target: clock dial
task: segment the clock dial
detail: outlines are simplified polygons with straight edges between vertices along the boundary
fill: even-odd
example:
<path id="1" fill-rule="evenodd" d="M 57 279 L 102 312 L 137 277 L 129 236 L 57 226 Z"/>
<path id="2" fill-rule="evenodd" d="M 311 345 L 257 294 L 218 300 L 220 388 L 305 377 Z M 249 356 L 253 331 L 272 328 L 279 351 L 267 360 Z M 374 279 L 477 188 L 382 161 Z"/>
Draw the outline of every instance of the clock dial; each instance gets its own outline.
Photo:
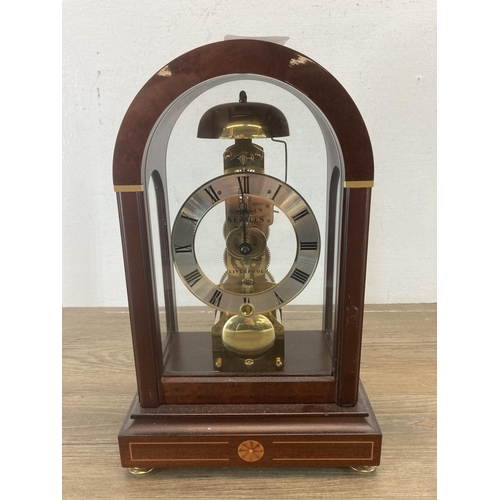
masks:
<path id="1" fill-rule="evenodd" d="M 281 180 L 264 174 L 243 172 L 219 176 L 211 180 L 197 189 L 184 203 L 175 220 L 172 231 L 172 253 L 179 276 L 189 290 L 204 303 L 220 310 L 238 315 L 243 304 L 251 304 L 254 312 L 259 314 L 277 309 L 292 300 L 301 292 L 311 279 L 318 263 L 320 250 L 320 236 L 316 219 L 310 207 L 297 191 Z M 221 245 L 227 270 L 223 279 L 217 284 L 207 277 L 198 262 L 196 248 L 203 249 L 203 245 L 195 245 L 199 229 L 205 215 L 214 207 L 224 201 L 226 206 L 226 216 L 223 222 L 225 242 L 221 237 Z M 278 243 L 284 248 L 292 246 L 295 251 L 288 273 L 278 283 L 273 280 L 267 241 L 276 210 L 285 214 L 293 228 L 295 239 Z M 280 255 L 273 255 L 273 259 L 279 259 Z"/>

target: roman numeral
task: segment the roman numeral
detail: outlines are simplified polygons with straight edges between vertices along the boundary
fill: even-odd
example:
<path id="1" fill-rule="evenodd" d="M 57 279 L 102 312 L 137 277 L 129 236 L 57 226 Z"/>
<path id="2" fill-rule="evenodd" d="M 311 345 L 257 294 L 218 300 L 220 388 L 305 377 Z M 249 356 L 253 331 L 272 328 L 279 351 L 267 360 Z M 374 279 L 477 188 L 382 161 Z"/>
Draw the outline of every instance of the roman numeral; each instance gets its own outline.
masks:
<path id="1" fill-rule="evenodd" d="M 250 298 L 246 297 L 244 297 L 243 300 L 244 303 L 250 303 Z"/>
<path id="2" fill-rule="evenodd" d="M 310 275 L 309 275 L 302 271 L 296 268 L 290 277 L 295 280 L 302 284 L 305 284 Z"/>
<path id="3" fill-rule="evenodd" d="M 216 290 L 209 302 L 213 305 L 217 307 L 219 307 L 223 294 L 221 291 L 217 290 Z"/>
<path id="4" fill-rule="evenodd" d="M 311 242 L 302 242 L 301 240 L 300 245 L 300 250 L 312 250 L 316 251 L 317 249 L 317 241 Z"/>
<path id="5" fill-rule="evenodd" d="M 183 212 L 181 214 L 181 218 L 183 218 L 191 221 L 195 227 L 199 221 L 199 219 L 195 219 L 188 216 Z"/>
<path id="6" fill-rule="evenodd" d="M 276 197 L 282 186 L 281 184 L 280 184 L 274 194 L 271 199 L 272 200 L 274 201 Z"/>
<path id="7" fill-rule="evenodd" d="M 296 222 L 300 219 L 304 217 L 309 214 L 308 210 L 306 209 L 303 210 L 295 215 L 296 216 L 292 216 L 292 219 Z"/>
<path id="8" fill-rule="evenodd" d="M 278 304 L 281 304 L 285 301 L 277 294 L 278 293 L 274 291 L 275 296 L 278 302 Z"/>
<path id="9" fill-rule="evenodd" d="M 190 244 L 182 246 L 180 245 L 175 244 L 175 253 L 192 253 L 192 245 Z"/>
<path id="10" fill-rule="evenodd" d="M 217 203 L 215 202 L 219 201 L 219 197 L 211 185 L 207 188 L 205 188 L 205 192 L 209 195 L 212 200 L 212 204 Z"/>
<path id="11" fill-rule="evenodd" d="M 200 280 L 201 280 L 202 276 L 201 275 L 197 269 L 194 270 L 194 271 L 184 276 L 185 281 L 188 283 L 191 288 Z"/>
<path id="12" fill-rule="evenodd" d="M 249 194 L 249 179 L 248 175 L 243 177 L 237 177 L 238 181 L 240 189 L 239 188 L 238 194 Z"/>

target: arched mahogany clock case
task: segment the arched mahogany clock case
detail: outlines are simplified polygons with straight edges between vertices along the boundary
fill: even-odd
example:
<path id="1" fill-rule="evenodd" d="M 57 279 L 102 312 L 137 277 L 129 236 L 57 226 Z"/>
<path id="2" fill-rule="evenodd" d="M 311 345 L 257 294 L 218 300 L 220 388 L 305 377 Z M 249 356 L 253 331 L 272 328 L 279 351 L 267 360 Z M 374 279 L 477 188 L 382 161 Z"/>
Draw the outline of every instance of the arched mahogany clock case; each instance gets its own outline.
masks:
<path id="1" fill-rule="evenodd" d="M 178 57 L 160 70 L 141 89 L 131 104 L 120 127 L 114 152 L 113 179 L 119 211 L 137 384 L 137 392 L 119 434 L 119 444 L 122 466 L 128 468 L 214 466 L 379 466 L 382 435 L 359 377 L 371 189 L 373 185 L 373 156 L 369 137 L 361 115 L 348 93 L 330 73 L 309 58 L 282 45 L 256 40 L 231 40 L 203 46 Z M 170 221 L 175 214 L 168 215 L 166 176 L 164 169 L 151 167 L 151 142 L 166 111 L 170 109 L 170 123 L 162 133 L 167 140 L 176 118 L 193 98 L 220 81 L 228 81 L 249 76 L 283 84 L 311 107 L 325 136 L 334 137 L 341 154 L 341 162 L 331 161 L 325 170 L 328 193 L 323 315 L 322 336 L 327 339 L 332 360 L 332 373 L 310 376 L 169 376 L 165 373 L 168 339 L 177 336 L 177 319 L 171 244 Z M 151 177 L 154 183 L 158 205 L 167 341 L 161 338 L 154 270 L 147 189 Z M 332 156 L 327 143 L 327 155 Z"/>

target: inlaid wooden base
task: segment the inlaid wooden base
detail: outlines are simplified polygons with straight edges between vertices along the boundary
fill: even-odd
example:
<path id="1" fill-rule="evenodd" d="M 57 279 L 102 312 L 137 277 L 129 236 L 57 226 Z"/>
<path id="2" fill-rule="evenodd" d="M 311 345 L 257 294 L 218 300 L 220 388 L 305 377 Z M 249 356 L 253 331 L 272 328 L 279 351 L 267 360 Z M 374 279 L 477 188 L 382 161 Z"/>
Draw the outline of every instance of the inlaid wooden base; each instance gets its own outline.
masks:
<path id="1" fill-rule="evenodd" d="M 136 395 L 118 437 L 122 466 L 126 468 L 218 466 L 377 466 L 380 462 L 382 434 L 362 384 L 360 384 L 359 401 L 355 407 L 343 408 L 333 404 L 283 405 L 162 405 L 157 408 L 145 409 L 140 406 Z"/>

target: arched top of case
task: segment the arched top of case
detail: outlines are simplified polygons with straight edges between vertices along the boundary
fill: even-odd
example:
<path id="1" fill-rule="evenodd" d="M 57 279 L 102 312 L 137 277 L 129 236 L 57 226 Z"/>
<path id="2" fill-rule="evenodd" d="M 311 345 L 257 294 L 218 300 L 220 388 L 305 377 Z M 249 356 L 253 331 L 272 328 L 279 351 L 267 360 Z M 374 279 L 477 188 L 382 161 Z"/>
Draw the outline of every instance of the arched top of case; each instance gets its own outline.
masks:
<path id="1" fill-rule="evenodd" d="M 338 81 L 324 68 L 304 55 L 284 46 L 266 41 L 241 39 L 214 43 L 199 47 L 173 60 L 150 78 L 131 103 L 122 122 L 116 141 L 113 162 L 113 182 L 115 186 L 131 186 L 141 184 L 141 171 L 143 155 L 149 137 L 157 121 L 168 106 L 192 87 L 211 79 L 232 74 L 254 74 L 284 82 L 305 95 L 324 115 L 335 132 L 341 148 L 345 167 L 345 181 L 373 181 L 374 170 L 372 148 L 367 130 L 360 113 L 351 97 Z"/>

